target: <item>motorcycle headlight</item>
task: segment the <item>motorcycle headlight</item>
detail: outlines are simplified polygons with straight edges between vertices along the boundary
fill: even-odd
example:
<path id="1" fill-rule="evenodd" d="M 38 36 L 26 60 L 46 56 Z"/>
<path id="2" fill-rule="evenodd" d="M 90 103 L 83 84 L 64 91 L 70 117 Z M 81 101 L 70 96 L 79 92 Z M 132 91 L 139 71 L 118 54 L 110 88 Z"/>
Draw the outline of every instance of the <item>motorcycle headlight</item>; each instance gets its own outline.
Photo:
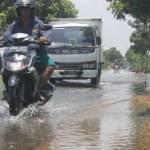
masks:
<path id="1" fill-rule="evenodd" d="M 12 71 L 16 71 L 21 69 L 22 68 L 22 64 L 21 61 L 15 62 L 11 62 L 7 61 L 6 64 L 8 70 Z"/>
<path id="2" fill-rule="evenodd" d="M 23 69 L 27 66 L 28 62 L 27 60 L 26 62 L 27 58 L 26 55 L 20 54 L 13 54 L 9 56 L 6 57 L 8 58 L 3 59 L 3 68 L 7 69 L 5 70 L 14 71 L 18 71 Z"/>
<path id="3" fill-rule="evenodd" d="M 6 69 L 10 71 L 18 71 L 23 69 L 26 68 L 27 64 L 25 62 L 21 61 L 14 62 L 6 61 L 5 66 Z"/>

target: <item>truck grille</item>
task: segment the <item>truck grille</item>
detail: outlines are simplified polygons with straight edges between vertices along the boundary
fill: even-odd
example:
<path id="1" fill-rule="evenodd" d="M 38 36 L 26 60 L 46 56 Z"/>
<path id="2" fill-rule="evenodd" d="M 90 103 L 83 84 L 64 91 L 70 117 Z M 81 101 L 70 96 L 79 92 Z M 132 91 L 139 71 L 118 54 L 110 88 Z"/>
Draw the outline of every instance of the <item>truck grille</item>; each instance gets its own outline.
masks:
<path id="1" fill-rule="evenodd" d="M 69 70 L 95 70 L 97 68 L 97 64 L 96 61 L 92 61 L 92 62 L 78 63 L 60 63 L 56 62 L 56 67 L 57 65 L 56 69 Z"/>
<path id="2" fill-rule="evenodd" d="M 75 48 L 48 48 L 47 51 L 48 53 L 53 54 L 85 54 L 92 53 L 96 50 L 95 49 L 94 47 L 79 47 Z"/>

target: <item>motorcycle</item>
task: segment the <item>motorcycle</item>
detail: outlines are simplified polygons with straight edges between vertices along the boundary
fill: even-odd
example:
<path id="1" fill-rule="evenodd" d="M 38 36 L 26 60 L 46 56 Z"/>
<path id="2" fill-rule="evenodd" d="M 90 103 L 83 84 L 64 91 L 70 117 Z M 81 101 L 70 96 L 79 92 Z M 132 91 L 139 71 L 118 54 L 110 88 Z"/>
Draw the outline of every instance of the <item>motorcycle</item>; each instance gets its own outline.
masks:
<path id="1" fill-rule="evenodd" d="M 114 71 L 114 73 L 116 73 L 120 71 L 120 66 L 118 64 L 114 64 L 112 67 Z"/>
<path id="2" fill-rule="evenodd" d="M 6 87 L 6 91 L 4 91 L 4 97 L 9 105 L 9 111 L 11 115 L 15 116 L 19 114 L 21 110 L 22 110 L 31 104 L 37 103 L 39 105 L 43 105 L 52 97 L 54 89 L 52 87 L 50 82 L 47 82 L 47 84 L 44 89 L 42 89 L 40 93 L 37 89 L 38 82 L 40 77 L 38 72 L 34 65 L 37 59 L 36 49 L 38 42 L 37 37 L 31 36 L 27 34 L 21 33 L 14 33 L 16 34 L 12 34 L 11 38 L 13 42 L 7 43 L 5 43 L 4 54 L 3 52 L 2 61 L 2 76 Z M 41 92 L 48 92 L 49 94 L 47 101 L 43 102 L 42 103 L 41 95 L 40 97 Z"/>

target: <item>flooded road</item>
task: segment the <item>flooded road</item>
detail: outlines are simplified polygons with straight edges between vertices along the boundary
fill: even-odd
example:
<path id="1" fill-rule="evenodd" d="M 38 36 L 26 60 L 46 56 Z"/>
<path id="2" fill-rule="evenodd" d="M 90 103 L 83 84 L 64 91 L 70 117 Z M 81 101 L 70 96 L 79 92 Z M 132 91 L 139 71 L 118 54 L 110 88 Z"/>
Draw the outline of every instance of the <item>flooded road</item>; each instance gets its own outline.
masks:
<path id="1" fill-rule="evenodd" d="M 122 71 L 115 73 L 112 71 L 103 71 L 100 87 L 98 88 L 91 88 L 88 81 L 80 81 L 76 82 L 72 81 L 65 81 L 60 84 L 58 84 L 52 100 L 48 104 L 41 108 L 37 108 L 33 106 L 25 110 L 17 117 L 11 117 L 8 112 L 8 107 L 6 103 L 0 100 L 0 150 L 67 150 L 150 150 L 150 79 L 150 75 L 131 73 L 133 72 Z"/>

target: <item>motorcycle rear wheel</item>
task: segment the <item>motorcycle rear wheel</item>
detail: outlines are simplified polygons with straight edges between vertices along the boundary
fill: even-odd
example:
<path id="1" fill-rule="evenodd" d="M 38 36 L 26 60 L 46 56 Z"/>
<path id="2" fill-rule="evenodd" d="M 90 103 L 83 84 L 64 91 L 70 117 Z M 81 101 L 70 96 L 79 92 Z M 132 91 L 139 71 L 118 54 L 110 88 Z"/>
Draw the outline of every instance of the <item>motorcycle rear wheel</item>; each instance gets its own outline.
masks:
<path id="1" fill-rule="evenodd" d="M 11 87 L 9 90 L 9 103 L 8 101 L 9 105 L 9 109 L 10 115 L 17 116 L 23 108 L 22 102 L 21 99 L 21 91 L 19 87 L 15 86 L 16 87 Z"/>

